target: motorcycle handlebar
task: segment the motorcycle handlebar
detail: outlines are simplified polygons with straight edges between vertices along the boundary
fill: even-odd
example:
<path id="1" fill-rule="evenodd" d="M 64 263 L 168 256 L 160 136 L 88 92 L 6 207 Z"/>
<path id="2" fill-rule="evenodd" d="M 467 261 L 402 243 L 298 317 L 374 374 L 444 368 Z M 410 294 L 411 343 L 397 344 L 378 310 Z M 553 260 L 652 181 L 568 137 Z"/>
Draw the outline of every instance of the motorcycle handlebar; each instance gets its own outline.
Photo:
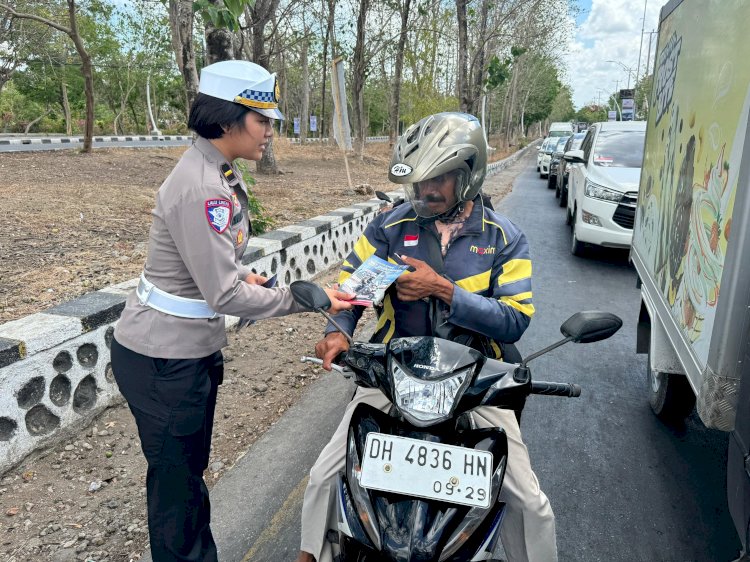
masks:
<path id="1" fill-rule="evenodd" d="M 339 365 L 335 363 L 332 363 L 331 366 L 333 370 L 338 372 L 346 378 L 351 378 L 353 371 L 352 371 L 346 367 Z M 323 362 L 322 360 L 317 358 L 306 356 L 301 356 L 301 362 L 307 362 L 316 364 L 322 366 Z"/>
<path id="2" fill-rule="evenodd" d="M 541 381 L 532 381 L 531 386 L 531 394 L 549 395 L 571 397 L 579 397 L 581 393 L 581 387 L 576 384 L 561 383 Z"/>

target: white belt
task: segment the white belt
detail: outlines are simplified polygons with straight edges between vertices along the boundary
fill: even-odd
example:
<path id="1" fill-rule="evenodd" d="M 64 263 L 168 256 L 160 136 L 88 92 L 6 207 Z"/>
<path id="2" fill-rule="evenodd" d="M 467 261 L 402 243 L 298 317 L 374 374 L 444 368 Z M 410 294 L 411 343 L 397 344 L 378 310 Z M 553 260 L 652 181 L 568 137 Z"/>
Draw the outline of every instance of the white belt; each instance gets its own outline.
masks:
<path id="1" fill-rule="evenodd" d="M 141 305 L 148 306 L 158 311 L 171 315 L 184 318 L 207 319 L 212 319 L 221 316 L 213 310 L 211 308 L 205 300 L 187 298 L 173 295 L 160 289 L 146 279 L 142 272 L 136 292 L 138 298 Z"/>

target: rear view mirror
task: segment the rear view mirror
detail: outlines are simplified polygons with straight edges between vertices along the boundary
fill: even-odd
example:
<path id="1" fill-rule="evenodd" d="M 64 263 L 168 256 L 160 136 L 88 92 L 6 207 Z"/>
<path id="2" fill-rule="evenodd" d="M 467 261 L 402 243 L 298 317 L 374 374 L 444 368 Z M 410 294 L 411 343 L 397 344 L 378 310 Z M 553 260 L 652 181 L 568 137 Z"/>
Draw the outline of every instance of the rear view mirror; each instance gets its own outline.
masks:
<path id="1" fill-rule="evenodd" d="M 323 289 L 317 285 L 308 281 L 295 281 L 290 286 L 293 297 L 296 302 L 304 307 L 318 311 L 330 309 L 331 303 L 329 297 Z"/>
<path id="2" fill-rule="evenodd" d="M 576 343 L 588 343 L 603 340 L 608 338 L 618 331 L 622 325 L 622 320 L 617 316 L 611 313 L 596 311 L 586 311 L 576 313 L 563 323 L 560 329 L 562 334 Z"/>
<path id="3" fill-rule="evenodd" d="M 563 157 L 566 161 L 573 163 L 585 163 L 584 154 L 583 150 L 577 149 L 579 150 L 571 150 L 565 153 Z"/>

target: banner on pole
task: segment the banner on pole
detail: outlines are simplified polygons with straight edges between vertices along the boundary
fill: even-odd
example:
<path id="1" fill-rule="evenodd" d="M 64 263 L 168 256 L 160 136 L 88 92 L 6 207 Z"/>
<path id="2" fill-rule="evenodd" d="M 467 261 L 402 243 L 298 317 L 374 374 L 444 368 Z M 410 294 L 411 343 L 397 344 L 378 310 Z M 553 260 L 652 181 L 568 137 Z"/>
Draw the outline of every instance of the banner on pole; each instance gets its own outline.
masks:
<path id="1" fill-rule="evenodd" d="M 294 129 L 294 134 L 299 135 L 300 133 L 300 118 L 295 116 L 293 125 Z"/>
<path id="2" fill-rule="evenodd" d="M 317 130 L 317 118 L 315 115 L 311 115 L 310 118 L 310 131 L 312 132 L 316 132 Z"/>
<path id="3" fill-rule="evenodd" d="M 347 150 L 352 150 L 352 141 L 347 109 L 343 58 L 338 58 L 332 62 L 333 69 L 332 76 L 332 92 L 334 104 L 333 129 L 335 139 L 340 148 Z"/>
<path id="4" fill-rule="evenodd" d="M 608 121 L 616 121 L 617 117 L 617 112 L 614 110 L 609 110 L 608 113 Z"/>

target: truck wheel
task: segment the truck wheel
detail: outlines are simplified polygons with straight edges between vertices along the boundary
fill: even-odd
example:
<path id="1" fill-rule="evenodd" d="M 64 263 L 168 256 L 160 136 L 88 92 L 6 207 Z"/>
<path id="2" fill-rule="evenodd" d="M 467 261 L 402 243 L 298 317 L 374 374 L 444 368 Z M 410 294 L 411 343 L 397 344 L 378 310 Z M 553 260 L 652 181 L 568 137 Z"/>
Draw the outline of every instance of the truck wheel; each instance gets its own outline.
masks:
<path id="1" fill-rule="evenodd" d="M 673 374 L 660 372 L 651 368 L 651 356 L 648 352 L 647 374 L 649 379 L 649 402 L 654 413 L 664 421 L 673 423 L 682 421 L 691 414 L 695 406 L 695 396 L 686 375 Z"/>
<path id="2" fill-rule="evenodd" d="M 570 226 L 571 224 L 572 226 L 573 219 L 572 221 L 572 216 L 569 209 L 567 207 L 565 211 L 566 215 L 566 224 Z"/>
<path id="3" fill-rule="evenodd" d="M 559 202 L 559 206 L 562 207 L 566 207 L 567 205 L 567 188 L 564 184 L 562 188 L 561 187 L 561 192 Z"/>

